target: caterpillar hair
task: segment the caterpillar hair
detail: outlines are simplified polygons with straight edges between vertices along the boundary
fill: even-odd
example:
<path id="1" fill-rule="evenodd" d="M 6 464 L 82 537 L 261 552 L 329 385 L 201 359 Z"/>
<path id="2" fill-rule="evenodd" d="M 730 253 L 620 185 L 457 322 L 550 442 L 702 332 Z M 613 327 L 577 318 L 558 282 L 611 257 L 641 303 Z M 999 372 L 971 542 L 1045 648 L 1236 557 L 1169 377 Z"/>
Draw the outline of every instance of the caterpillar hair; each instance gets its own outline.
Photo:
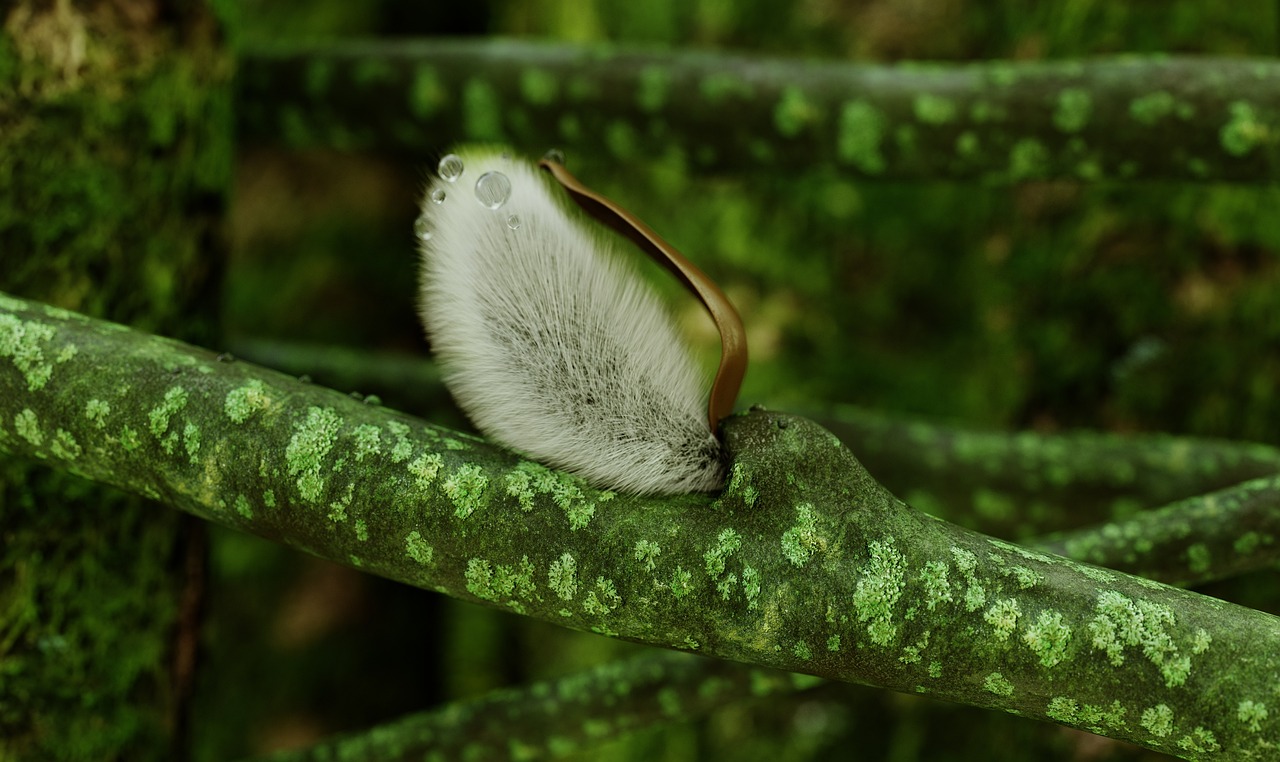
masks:
<path id="1" fill-rule="evenodd" d="M 618 245 L 569 207 L 563 190 L 533 164 L 492 149 L 473 149 L 445 156 L 425 191 L 415 229 L 422 258 L 420 315 L 450 391 L 478 429 L 491 439 L 549 465 L 574 473 L 600 488 L 639 494 L 671 494 L 719 489 L 724 479 L 723 456 L 707 415 L 703 382 L 686 346 L 653 290 L 621 257 Z"/>

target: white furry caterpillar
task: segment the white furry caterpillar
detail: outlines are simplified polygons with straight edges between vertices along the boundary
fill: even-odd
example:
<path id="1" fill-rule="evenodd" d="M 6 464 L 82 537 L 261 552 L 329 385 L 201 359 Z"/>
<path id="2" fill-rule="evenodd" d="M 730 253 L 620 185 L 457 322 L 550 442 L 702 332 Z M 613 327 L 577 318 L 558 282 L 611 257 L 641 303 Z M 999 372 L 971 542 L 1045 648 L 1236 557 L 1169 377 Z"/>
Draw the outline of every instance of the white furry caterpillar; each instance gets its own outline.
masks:
<path id="1" fill-rule="evenodd" d="M 616 244 L 571 216 L 561 190 L 532 164 L 492 150 L 473 150 L 445 156 L 426 191 L 416 227 L 423 262 L 420 312 L 454 398 L 482 432 L 508 447 L 581 476 L 598 487 L 642 494 L 670 494 L 718 489 L 724 478 L 721 450 L 705 411 L 697 370 L 668 316 L 647 284 L 620 261 Z"/>

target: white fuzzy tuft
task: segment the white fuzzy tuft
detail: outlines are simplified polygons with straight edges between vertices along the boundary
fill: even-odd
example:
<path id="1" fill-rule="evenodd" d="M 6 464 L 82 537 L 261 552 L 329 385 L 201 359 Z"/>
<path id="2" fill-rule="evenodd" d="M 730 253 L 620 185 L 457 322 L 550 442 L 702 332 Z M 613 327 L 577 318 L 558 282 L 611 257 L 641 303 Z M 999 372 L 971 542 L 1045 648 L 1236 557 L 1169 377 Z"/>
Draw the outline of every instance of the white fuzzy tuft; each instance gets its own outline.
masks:
<path id="1" fill-rule="evenodd" d="M 559 188 L 534 164 L 486 150 L 460 153 L 463 173 L 454 183 L 435 177 L 426 190 L 417 229 L 423 261 L 421 315 L 452 394 L 482 433 L 511 448 L 580 476 L 599 487 L 640 494 L 670 494 L 718 489 L 724 476 L 719 443 L 707 426 L 705 386 L 670 318 L 648 285 L 621 260 L 617 245 L 569 213 Z M 501 173 L 510 183 L 510 196 L 496 210 L 486 207 L 502 195 L 502 180 L 492 175 L 478 188 L 476 183 L 488 172 Z M 432 201 L 443 190 L 443 203 Z"/>

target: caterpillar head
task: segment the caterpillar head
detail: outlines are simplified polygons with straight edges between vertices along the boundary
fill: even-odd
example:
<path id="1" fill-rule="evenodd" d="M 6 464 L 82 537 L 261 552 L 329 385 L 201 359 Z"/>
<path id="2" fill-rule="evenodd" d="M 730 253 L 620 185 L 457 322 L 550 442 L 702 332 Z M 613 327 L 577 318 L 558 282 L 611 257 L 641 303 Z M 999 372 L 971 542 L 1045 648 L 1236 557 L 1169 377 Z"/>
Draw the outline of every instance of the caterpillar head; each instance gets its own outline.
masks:
<path id="1" fill-rule="evenodd" d="M 568 206 L 570 197 L 598 216 L 618 207 L 581 186 L 556 162 L 543 161 L 551 172 L 497 149 L 472 149 L 445 156 L 425 191 L 415 229 L 422 257 L 420 314 L 452 394 L 480 431 L 508 447 L 582 477 L 597 487 L 641 494 L 668 494 L 719 489 L 724 477 L 723 450 L 713 431 L 724 392 L 708 417 L 702 381 L 687 348 L 652 289 L 626 263 L 618 244 Z M 739 370 L 728 395 L 730 409 L 742 374 Z M 661 247 L 666 244 L 636 221 Z"/>

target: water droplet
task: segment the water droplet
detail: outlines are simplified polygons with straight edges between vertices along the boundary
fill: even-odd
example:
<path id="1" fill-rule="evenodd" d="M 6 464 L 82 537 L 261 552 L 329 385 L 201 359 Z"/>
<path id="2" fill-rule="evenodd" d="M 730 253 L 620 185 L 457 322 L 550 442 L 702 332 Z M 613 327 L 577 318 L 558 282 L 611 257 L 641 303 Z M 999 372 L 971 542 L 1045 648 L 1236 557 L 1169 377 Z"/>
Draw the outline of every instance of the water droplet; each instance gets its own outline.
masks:
<path id="1" fill-rule="evenodd" d="M 563 151 L 558 148 L 552 148 L 545 152 L 542 158 L 547 161 L 562 165 L 565 165 L 565 156 Z"/>
<path id="2" fill-rule="evenodd" d="M 511 191 L 511 184 L 506 175 L 495 171 L 485 173 L 478 178 L 475 187 L 476 198 L 482 206 L 494 210 L 498 209 L 509 199 Z"/>
<path id="3" fill-rule="evenodd" d="M 422 241 L 431 240 L 432 234 L 429 228 L 429 221 L 425 215 L 421 215 L 415 220 L 414 227 L 414 233 L 417 238 Z"/>
<path id="4" fill-rule="evenodd" d="M 431 191 L 430 198 L 431 202 L 438 205 L 443 203 L 446 197 L 446 191 L 442 188 L 438 188 Z"/>
<path id="5" fill-rule="evenodd" d="M 513 214 L 508 216 L 506 220 L 507 227 L 512 230 L 517 230 L 522 226 L 522 222 L 518 216 Z"/>
<path id="6" fill-rule="evenodd" d="M 438 175 L 444 180 L 451 183 L 456 181 L 463 173 L 464 167 L 462 159 L 455 154 L 448 154 L 441 159 L 437 168 Z"/>

